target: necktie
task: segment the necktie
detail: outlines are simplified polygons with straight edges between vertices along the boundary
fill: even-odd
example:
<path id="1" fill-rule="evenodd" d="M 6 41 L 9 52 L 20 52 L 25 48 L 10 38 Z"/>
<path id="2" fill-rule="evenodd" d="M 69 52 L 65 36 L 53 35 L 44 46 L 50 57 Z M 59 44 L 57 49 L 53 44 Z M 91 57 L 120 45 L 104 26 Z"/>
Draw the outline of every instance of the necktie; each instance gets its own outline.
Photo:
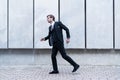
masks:
<path id="1" fill-rule="evenodd" d="M 52 24 L 51 27 L 51 32 L 53 30 L 54 26 Z"/>
<path id="2" fill-rule="evenodd" d="M 51 33 L 50 40 L 50 46 L 53 46 L 53 42 L 52 35 Z M 52 32 L 52 25 L 50 25 L 50 29 Z"/>

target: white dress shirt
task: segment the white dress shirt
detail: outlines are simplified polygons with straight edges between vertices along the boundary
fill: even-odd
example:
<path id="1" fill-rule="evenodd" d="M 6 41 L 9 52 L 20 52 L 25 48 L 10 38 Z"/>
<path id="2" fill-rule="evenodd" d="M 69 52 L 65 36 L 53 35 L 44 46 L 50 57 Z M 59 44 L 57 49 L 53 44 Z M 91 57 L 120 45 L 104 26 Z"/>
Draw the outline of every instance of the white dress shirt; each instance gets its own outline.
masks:
<path id="1" fill-rule="evenodd" d="M 51 26 L 51 30 L 53 30 L 55 22 L 54 20 L 51 24 L 52 28 Z"/>

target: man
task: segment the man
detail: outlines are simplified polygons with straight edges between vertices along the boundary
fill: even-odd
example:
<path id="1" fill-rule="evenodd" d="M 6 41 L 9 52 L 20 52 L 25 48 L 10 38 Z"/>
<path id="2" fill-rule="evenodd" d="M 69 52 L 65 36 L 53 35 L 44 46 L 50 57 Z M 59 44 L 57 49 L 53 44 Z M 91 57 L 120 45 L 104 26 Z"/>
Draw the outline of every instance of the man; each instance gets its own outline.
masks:
<path id="1" fill-rule="evenodd" d="M 66 42 L 69 43 L 70 41 L 70 36 L 69 29 L 63 24 L 59 21 L 60 22 L 55 22 L 55 17 L 54 16 L 50 14 L 51 15 L 47 15 L 47 19 L 48 23 L 50 23 L 49 29 L 49 33 L 47 37 L 46 35 L 46 37 L 41 39 L 41 41 L 45 41 L 45 40 L 49 39 L 49 42 L 50 46 L 53 46 L 52 50 L 51 59 L 52 59 L 53 71 L 48 74 L 58 74 L 59 73 L 56 59 L 57 52 L 59 51 L 64 59 L 70 63 L 74 68 L 72 72 L 78 71 L 77 70 L 79 67 L 80 66 L 76 63 L 66 54 L 64 46 L 63 36 L 62 29 L 64 29 L 65 30 L 67 35 L 67 39 Z"/>

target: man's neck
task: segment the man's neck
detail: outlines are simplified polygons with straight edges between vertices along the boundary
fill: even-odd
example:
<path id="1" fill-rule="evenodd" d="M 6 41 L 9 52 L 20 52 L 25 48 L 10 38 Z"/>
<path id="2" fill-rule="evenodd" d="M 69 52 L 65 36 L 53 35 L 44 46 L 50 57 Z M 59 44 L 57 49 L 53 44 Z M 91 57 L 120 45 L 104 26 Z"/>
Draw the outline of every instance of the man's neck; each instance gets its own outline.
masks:
<path id="1" fill-rule="evenodd" d="M 54 25 L 55 21 L 53 21 L 49 24 Z"/>

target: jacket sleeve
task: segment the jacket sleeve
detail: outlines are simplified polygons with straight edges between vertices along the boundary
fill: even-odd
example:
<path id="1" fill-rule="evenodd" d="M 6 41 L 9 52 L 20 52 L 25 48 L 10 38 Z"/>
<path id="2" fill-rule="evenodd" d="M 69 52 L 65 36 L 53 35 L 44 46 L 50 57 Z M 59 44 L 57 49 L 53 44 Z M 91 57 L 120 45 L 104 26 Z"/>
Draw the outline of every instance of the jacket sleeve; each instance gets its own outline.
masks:
<path id="1" fill-rule="evenodd" d="M 67 37 L 68 38 L 70 38 L 70 33 L 68 28 L 60 21 L 59 22 L 59 26 L 66 31 Z"/>
<path id="2" fill-rule="evenodd" d="M 45 40 L 49 39 L 50 35 L 50 29 L 49 27 L 49 32 L 47 36 L 46 35 Z"/>

